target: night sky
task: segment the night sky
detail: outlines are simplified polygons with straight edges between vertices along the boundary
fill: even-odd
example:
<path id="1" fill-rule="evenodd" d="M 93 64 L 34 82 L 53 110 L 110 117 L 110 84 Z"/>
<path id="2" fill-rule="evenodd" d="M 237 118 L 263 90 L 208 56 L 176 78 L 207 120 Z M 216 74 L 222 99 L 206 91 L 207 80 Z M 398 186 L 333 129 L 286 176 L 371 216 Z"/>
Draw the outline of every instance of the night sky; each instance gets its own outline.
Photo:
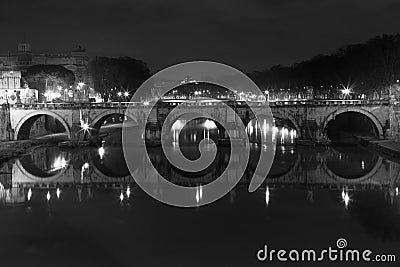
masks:
<path id="1" fill-rule="evenodd" d="M 25 40 L 31 43 L 33 52 L 58 53 L 66 53 L 80 45 L 86 47 L 90 56 L 100 55 L 109 56 L 129 56 L 147 61 L 152 71 L 184 61 L 200 59 L 217 61 L 226 63 L 245 71 L 260 70 L 276 64 L 285 65 L 307 59 L 319 53 L 332 53 L 338 48 L 347 44 L 363 42 L 370 38 L 383 33 L 392 34 L 400 31 L 400 1 L 396 0 L 254 0 L 209 0 L 187 1 L 145 0 L 141 1 L 123 0 L 78 0 L 62 1 L 46 0 L 42 1 L 20 0 L 3 3 L 0 17 L 1 33 L 0 53 L 15 52 L 17 42 Z"/>

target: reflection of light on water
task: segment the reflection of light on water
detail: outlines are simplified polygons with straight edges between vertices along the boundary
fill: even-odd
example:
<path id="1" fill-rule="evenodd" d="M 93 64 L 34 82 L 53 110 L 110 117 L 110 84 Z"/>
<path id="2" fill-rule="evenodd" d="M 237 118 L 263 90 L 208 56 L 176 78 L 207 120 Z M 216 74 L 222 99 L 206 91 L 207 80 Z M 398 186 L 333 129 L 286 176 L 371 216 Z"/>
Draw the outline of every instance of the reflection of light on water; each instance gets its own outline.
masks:
<path id="1" fill-rule="evenodd" d="M 210 130 L 211 129 L 215 129 L 216 127 L 216 125 L 214 121 L 207 119 L 206 119 L 204 123 L 203 124 L 203 125 L 205 128 Z"/>
<path id="2" fill-rule="evenodd" d="M 98 150 L 98 153 L 100 157 L 100 159 L 103 159 L 105 152 L 104 147 L 100 147 Z"/>
<path id="3" fill-rule="evenodd" d="M 131 194 L 130 187 L 128 186 L 126 190 L 126 193 L 128 200 Z"/>
<path id="4" fill-rule="evenodd" d="M 30 200 L 32 196 L 32 192 L 31 188 L 29 188 L 27 196 L 28 201 L 30 201 Z"/>
<path id="5" fill-rule="evenodd" d="M 258 121 L 254 119 L 248 123 L 247 128 L 246 126 L 246 131 L 250 138 L 258 140 L 260 137 L 262 141 L 266 141 L 271 134 L 273 142 L 277 141 L 284 146 L 286 144 L 284 143 L 293 144 L 295 139 L 297 135 L 296 130 L 286 127 L 278 127 L 268 123 L 266 119 L 265 119 L 259 123 Z"/>
<path id="6" fill-rule="evenodd" d="M 264 119 L 262 127 L 262 132 L 263 140 L 266 140 L 267 138 L 267 132 L 269 128 L 267 123 L 265 119 Z"/>
<path id="7" fill-rule="evenodd" d="M 124 196 L 122 190 L 119 196 L 120 201 L 122 202 L 124 200 Z"/>
<path id="8" fill-rule="evenodd" d="M 265 198 L 265 202 L 268 207 L 270 200 L 270 193 L 268 185 L 266 188 Z"/>
<path id="9" fill-rule="evenodd" d="M 84 175 L 85 171 L 87 171 L 89 168 L 89 164 L 90 163 L 86 162 L 82 165 L 81 170 L 81 181 L 85 180 L 84 179 Z"/>
<path id="10" fill-rule="evenodd" d="M 196 197 L 196 202 L 199 203 L 202 198 L 203 194 L 202 186 L 200 186 L 196 188 L 196 194 L 195 199 Z"/>
<path id="11" fill-rule="evenodd" d="M 175 143 L 179 141 L 179 134 L 181 130 L 185 125 L 186 124 L 186 120 L 179 119 L 172 125 L 171 129 L 173 133 L 173 142 Z"/>
<path id="12" fill-rule="evenodd" d="M 347 192 L 346 193 L 344 199 L 345 206 L 348 207 L 350 200 L 350 198 Z"/>
<path id="13" fill-rule="evenodd" d="M 363 171 L 365 168 L 365 163 L 362 159 L 361 163 L 361 167 Z"/>
<path id="14" fill-rule="evenodd" d="M 282 127 L 281 130 L 280 134 L 281 136 L 281 144 L 284 144 L 285 138 L 288 133 L 288 129 L 284 127 Z"/>
<path id="15" fill-rule="evenodd" d="M 342 198 L 343 199 L 346 209 L 351 201 L 352 201 L 350 196 L 349 196 L 348 192 L 343 189 L 342 194 L 341 192 Z"/>
<path id="16" fill-rule="evenodd" d="M 50 193 L 48 190 L 46 197 L 47 200 L 49 201 L 51 197 Z"/>
<path id="17" fill-rule="evenodd" d="M 294 143 L 294 139 L 296 138 L 296 130 L 291 129 L 290 132 L 290 142 L 293 143 Z"/>
<path id="18" fill-rule="evenodd" d="M 56 193 L 57 199 L 59 199 L 61 194 L 61 190 L 58 188 L 57 187 Z"/>
<path id="19" fill-rule="evenodd" d="M 395 189 L 396 196 L 400 195 L 399 194 L 399 190 L 397 186 Z"/>
<path id="20" fill-rule="evenodd" d="M 68 163 L 65 159 L 66 158 L 62 155 L 60 155 L 55 158 L 53 163 L 52 164 L 52 170 L 50 171 L 54 171 L 62 169 L 66 167 L 67 167 Z"/>

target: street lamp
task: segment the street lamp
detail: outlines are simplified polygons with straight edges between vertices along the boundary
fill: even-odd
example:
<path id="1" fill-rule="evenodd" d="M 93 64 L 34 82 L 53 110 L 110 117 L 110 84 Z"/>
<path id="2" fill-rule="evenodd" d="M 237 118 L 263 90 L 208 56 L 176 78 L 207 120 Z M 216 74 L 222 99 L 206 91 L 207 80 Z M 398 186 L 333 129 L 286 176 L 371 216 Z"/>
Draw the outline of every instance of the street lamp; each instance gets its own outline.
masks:
<path id="1" fill-rule="evenodd" d="M 125 93 L 124 91 L 124 94 L 125 98 L 128 98 L 130 94 L 129 93 L 127 90 Z M 126 101 L 127 99 L 124 100 Z"/>
<path id="2" fill-rule="evenodd" d="M 341 92 L 343 96 L 343 99 L 347 99 L 345 98 L 349 96 L 351 92 L 351 88 L 347 87 L 346 87 L 342 89 Z"/>

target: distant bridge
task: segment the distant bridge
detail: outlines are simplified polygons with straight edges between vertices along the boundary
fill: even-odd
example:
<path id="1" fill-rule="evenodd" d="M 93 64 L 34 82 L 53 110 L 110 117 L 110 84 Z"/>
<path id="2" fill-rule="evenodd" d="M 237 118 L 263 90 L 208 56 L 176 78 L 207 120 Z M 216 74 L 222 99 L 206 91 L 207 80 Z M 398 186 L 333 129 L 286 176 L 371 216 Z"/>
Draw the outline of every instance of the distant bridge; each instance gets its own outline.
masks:
<path id="1" fill-rule="evenodd" d="M 317 136 L 325 132 L 327 125 L 339 115 L 351 112 L 362 114 L 372 122 L 376 131 L 377 138 L 388 138 L 400 136 L 399 126 L 400 112 L 386 101 L 382 100 L 308 100 L 306 101 L 284 101 L 268 102 L 274 117 L 289 122 L 297 131 L 299 136 L 303 138 L 309 137 L 310 125 L 313 125 L 311 135 Z M 81 140 L 86 138 L 81 127 L 83 122 L 88 124 L 91 129 L 91 135 L 96 135 L 103 124 L 107 119 L 116 114 L 124 115 L 130 102 L 108 102 L 106 103 L 84 103 L 80 104 L 64 103 L 19 104 L 11 105 L 10 110 L 10 119 L 11 129 L 15 140 L 29 139 L 30 130 L 35 121 L 43 115 L 48 115 L 58 120 L 64 127 L 69 138 Z M 168 114 L 182 102 L 193 106 L 191 110 L 195 113 L 200 111 L 207 114 L 217 115 L 222 121 L 229 122 L 234 118 L 225 105 L 219 102 L 195 101 L 169 100 L 159 103 L 150 113 L 149 122 L 159 126 L 163 124 Z M 130 118 L 142 126 L 145 122 L 145 111 L 149 112 L 149 105 L 139 103 L 133 103 L 134 107 L 129 114 Z M 244 122 L 248 123 L 252 118 L 249 107 L 240 101 L 231 101 L 229 104 Z M 255 103 L 250 107 L 257 112 L 262 110 L 262 104 Z M 175 115 L 174 120 L 179 118 Z"/>

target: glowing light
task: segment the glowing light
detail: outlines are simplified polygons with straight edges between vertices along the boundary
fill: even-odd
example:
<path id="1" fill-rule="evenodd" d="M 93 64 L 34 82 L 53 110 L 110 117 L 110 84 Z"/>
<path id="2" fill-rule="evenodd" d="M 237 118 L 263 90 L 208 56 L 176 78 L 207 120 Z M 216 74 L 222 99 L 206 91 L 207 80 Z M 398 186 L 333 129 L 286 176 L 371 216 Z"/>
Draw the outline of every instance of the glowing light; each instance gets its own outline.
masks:
<path id="1" fill-rule="evenodd" d="M 124 200 L 124 196 L 122 190 L 119 196 L 120 201 L 122 202 Z"/>
<path id="2" fill-rule="evenodd" d="M 266 188 L 265 197 L 265 202 L 268 207 L 270 200 L 270 193 L 268 185 Z"/>
<path id="3" fill-rule="evenodd" d="M 148 106 L 149 104 L 148 100 L 147 102 L 146 100 L 143 104 L 145 105 L 143 106 Z"/>
<path id="4" fill-rule="evenodd" d="M 84 131 L 88 131 L 89 129 L 89 124 L 88 123 L 84 123 L 82 124 L 82 128 Z"/>
<path id="5" fill-rule="evenodd" d="M 85 171 L 89 168 L 89 163 L 85 162 L 82 166 L 81 169 L 81 182 L 85 181 L 84 180 L 84 175 Z"/>
<path id="6" fill-rule="evenodd" d="M 203 126 L 207 129 L 215 129 L 216 127 L 216 125 L 214 121 L 208 119 L 204 122 Z"/>
<path id="7" fill-rule="evenodd" d="M 351 88 L 347 87 L 346 87 L 342 89 L 341 88 L 341 93 L 342 93 L 344 97 L 349 96 L 351 92 Z"/>
<path id="8" fill-rule="evenodd" d="M 62 155 L 61 155 L 57 157 L 56 157 L 52 165 L 52 171 L 54 171 L 62 169 L 67 167 L 68 163 Z"/>
<path id="9" fill-rule="evenodd" d="M 83 165 L 84 170 L 85 169 L 88 169 L 89 167 L 89 163 L 87 162 L 86 161 Z"/>
<path id="10" fill-rule="evenodd" d="M 347 192 L 345 194 L 344 200 L 343 198 L 346 208 L 347 208 L 351 200 Z"/>
<path id="11" fill-rule="evenodd" d="M 61 194 L 61 190 L 58 188 L 57 187 L 56 193 L 57 199 L 59 199 Z"/>
<path id="12" fill-rule="evenodd" d="M 203 194 L 202 186 L 200 186 L 196 188 L 196 193 L 195 197 L 196 199 L 196 203 L 199 203 L 202 198 Z"/>
<path id="13" fill-rule="evenodd" d="M 365 163 L 362 159 L 361 163 L 361 167 L 363 171 L 365 168 Z"/>
<path id="14" fill-rule="evenodd" d="M 120 98 L 122 96 L 122 92 L 118 92 L 117 94 Z"/>
<path id="15" fill-rule="evenodd" d="M 50 193 L 48 190 L 46 197 L 47 201 L 49 201 L 51 197 Z"/>
<path id="16" fill-rule="evenodd" d="M 129 92 L 124 92 L 124 95 L 125 97 L 129 97 L 130 93 L 129 95 Z"/>
<path id="17" fill-rule="evenodd" d="M 31 188 L 29 188 L 27 196 L 28 201 L 30 201 L 30 200 L 32 196 L 32 192 Z"/>
<path id="18" fill-rule="evenodd" d="M 104 148 L 102 147 L 101 146 L 98 150 L 98 153 L 100 157 L 100 159 L 103 159 L 105 152 Z"/>
<path id="19" fill-rule="evenodd" d="M 128 200 L 131 194 L 130 187 L 128 186 L 126 190 L 126 193 Z"/>
<path id="20" fill-rule="evenodd" d="M 347 208 L 351 201 L 352 201 L 350 196 L 349 196 L 348 192 L 346 192 L 343 188 L 341 195 L 346 208 Z"/>
<path id="21" fill-rule="evenodd" d="M 399 188 L 397 186 L 395 189 L 396 196 L 400 195 L 399 194 Z"/>

